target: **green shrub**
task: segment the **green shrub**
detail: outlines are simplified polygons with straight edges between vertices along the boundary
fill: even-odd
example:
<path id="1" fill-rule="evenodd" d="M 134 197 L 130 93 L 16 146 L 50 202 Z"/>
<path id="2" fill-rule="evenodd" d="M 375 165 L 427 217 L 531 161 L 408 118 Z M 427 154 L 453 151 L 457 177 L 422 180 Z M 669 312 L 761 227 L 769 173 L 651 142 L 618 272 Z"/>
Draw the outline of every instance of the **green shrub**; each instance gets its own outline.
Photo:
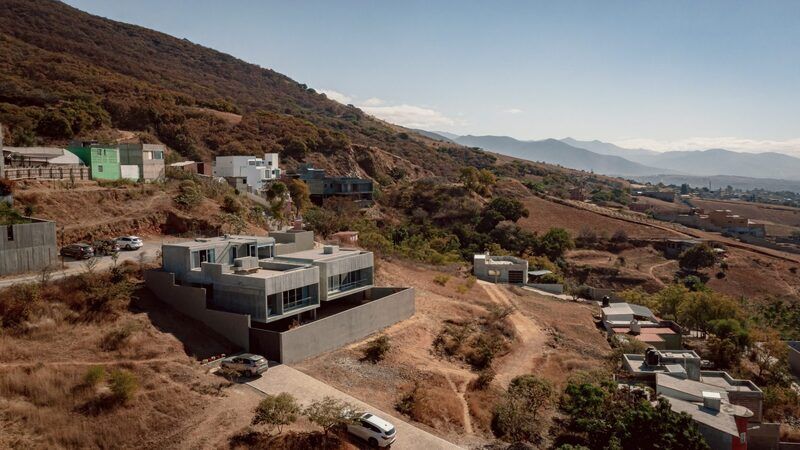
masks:
<path id="1" fill-rule="evenodd" d="M 277 428 L 278 433 L 282 433 L 282 427 L 294 423 L 301 411 L 299 404 L 291 394 L 284 392 L 277 395 L 268 395 L 260 402 L 255 411 L 255 415 L 252 421 L 252 425 L 266 425 L 271 433 L 272 428 Z"/>
<path id="2" fill-rule="evenodd" d="M 198 206 L 202 201 L 204 196 L 199 187 L 193 180 L 183 180 L 179 186 L 179 192 L 174 199 L 175 203 L 180 207 L 186 209 L 192 209 Z"/>
<path id="3" fill-rule="evenodd" d="M 450 276 L 446 275 L 438 275 L 433 278 L 433 282 L 441 286 L 446 286 L 446 285 L 450 278 Z"/>
<path id="4" fill-rule="evenodd" d="M 121 403 L 126 403 L 132 400 L 138 388 L 138 381 L 135 375 L 128 371 L 121 369 L 114 369 L 109 376 L 109 385 L 114 398 L 118 400 Z"/>
<path id="5" fill-rule="evenodd" d="M 95 386 L 106 378 L 107 374 L 105 368 L 102 366 L 93 366 L 89 368 L 84 376 L 84 384 L 91 387 Z"/>

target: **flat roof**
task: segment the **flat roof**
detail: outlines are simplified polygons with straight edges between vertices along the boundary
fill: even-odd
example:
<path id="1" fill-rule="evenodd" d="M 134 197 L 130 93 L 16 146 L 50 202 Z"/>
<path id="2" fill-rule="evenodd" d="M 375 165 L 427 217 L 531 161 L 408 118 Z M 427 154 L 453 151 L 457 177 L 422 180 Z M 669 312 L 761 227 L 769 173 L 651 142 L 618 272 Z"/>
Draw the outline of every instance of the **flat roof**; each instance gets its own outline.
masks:
<path id="1" fill-rule="evenodd" d="M 688 414 L 697 422 L 730 435 L 738 439 L 739 432 L 736 426 L 735 417 L 739 411 L 731 405 L 726 403 L 721 404 L 720 411 L 717 411 L 704 407 L 702 403 L 698 403 L 690 402 L 670 397 L 667 397 L 670 403 L 672 410 L 679 413 L 683 412 Z M 744 415 L 744 410 L 740 412 Z"/>
<path id="2" fill-rule="evenodd" d="M 205 238 L 199 238 L 189 241 L 162 244 L 163 246 L 182 247 L 188 248 L 205 247 L 210 244 L 223 243 L 227 242 L 243 244 L 248 243 L 255 243 L 274 244 L 275 240 L 274 238 L 265 236 L 253 236 L 231 235 L 226 237 L 224 236 Z"/>
<path id="3" fill-rule="evenodd" d="M 667 334 L 678 334 L 670 328 L 662 327 L 640 327 L 640 334 L 658 335 Z M 630 333 L 630 326 L 613 326 L 612 329 L 615 333 Z"/>
<path id="4" fill-rule="evenodd" d="M 723 389 L 727 391 L 744 392 L 760 392 L 760 390 L 751 380 L 741 380 L 732 378 L 726 372 L 718 371 L 701 371 L 701 381 L 709 385 Z"/>
<path id="5" fill-rule="evenodd" d="M 278 256 L 274 258 L 278 260 L 283 259 L 312 261 L 327 261 L 350 256 L 369 253 L 359 249 L 345 249 L 338 247 L 334 247 L 332 253 L 324 253 L 324 246 Z"/>

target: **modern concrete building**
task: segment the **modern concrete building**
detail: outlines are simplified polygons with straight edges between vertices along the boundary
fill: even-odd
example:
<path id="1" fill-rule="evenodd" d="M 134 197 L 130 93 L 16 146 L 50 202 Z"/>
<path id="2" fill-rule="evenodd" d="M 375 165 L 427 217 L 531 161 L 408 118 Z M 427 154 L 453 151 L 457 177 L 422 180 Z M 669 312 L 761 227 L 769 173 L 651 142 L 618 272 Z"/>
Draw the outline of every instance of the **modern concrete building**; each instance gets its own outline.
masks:
<path id="1" fill-rule="evenodd" d="M 703 436 L 712 449 L 777 449 L 779 440 L 779 425 L 772 423 L 762 423 L 763 393 L 752 381 L 735 379 L 726 372 L 701 370 L 701 358 L 692 350 L 671 351 L 661 351 L 650 349 L 643 355 L 623 354 L 623 365 L 629 373 L 629 379 L 619 378 L 625 384 L 644 384 L 654 389 L 657 395 L 665 397 L 670 403 L 673 411 L 687 413 L 693 418 Z"/>
<path id="2" fill-rule="evenodd" d="M 414 311 L 413 289 L 374 288 L 373 257 L 371 252 L 334 246 L 315 247 L 312 232 L 295 229 L 289 229 L 267 237 L 245 236 L 226 236 L 162 245 L 163 270 L 150 272 L 146 277 L 147 285 L 159 298 L 211 327 L 242 347 L 282 362 L 292 362 L 355 340 L 412 315 Z"/>
<path id="3" fill-rule="evenodd" d="M 373 199 L 373 184 L 372 180 L 354 177 L 346 177 L 328 176 L 324 169 L 317 169 L 307 164 L 301 166 L 294 176 L 305 182 L 309 186 L 310 198 L 313 203 L 320 205 L 328 198 L 335 197 L 342 197 L 350 199 L 357 203 L 365 205 L 371 204 Z"/>
<path id="4" fill-rule="evenodd" d="M 160 144 L 126 143 L 119 145 L 120 161 L 121 167 L 130 166 L 136 166 L 138 174 L 137 180 L 148 181 L 156 181 L 165 179 L 165 159 L 166 147 Z"/>
<path id="5" fill-rule="evenodd" d="M 88 142 L 73 141 L 68 145 L 68 150 L 78 156 L 83 163 L 90 168 L 90 175 L 93 180 L 117 180 L 122 177 L 122 173 L 120 155 L 119 149 L 114 146 L 100 144 L 96 142 Z"/>
<path id="6" fill-rule="evenodd" d="M 487 252 L 480 254 L 475 254 L 473 260 L 473 272 L 476 277 L 481 280 L 499 283 L 521 284 L 525 284 L 527 280 L 528 270 L 528 261 L 521 258 L 510 256 L 492 256 Z"/>
<path id="7" fill-rule="evenodd" d="M 12 213 L 0 214 L 0 276 L 18 273 L 38 271 L 57 262 L 58 254 L 56 246 L 56 228 L 54 222 L 19 216 Z"/>
<path id="8" fill-rule="evenodd" d="M 682 329 L 674 322 L 661 320 L 654 315 L 650 309 L 639 305 L 622 302 L 616 302 L 602 308 L 602 324 L 610 336 L 618 338 L 622 336 L 636 340 L 660 350 L 682 350 Z"/>
<path id="9" fill-rule="evenodd" d="M 213 165 L 212 172 L 213 176 L 226 178 L 233 185 L 245 185 L 251 192 L 256 192 L 262 189 L 266 183 L 278 179 L 281 174 L 281 170 L 279 166 L 279 155 L 275 153 L 268 153 L 262 158 L 258 158 L 254 156 L 217 156 Z"/>

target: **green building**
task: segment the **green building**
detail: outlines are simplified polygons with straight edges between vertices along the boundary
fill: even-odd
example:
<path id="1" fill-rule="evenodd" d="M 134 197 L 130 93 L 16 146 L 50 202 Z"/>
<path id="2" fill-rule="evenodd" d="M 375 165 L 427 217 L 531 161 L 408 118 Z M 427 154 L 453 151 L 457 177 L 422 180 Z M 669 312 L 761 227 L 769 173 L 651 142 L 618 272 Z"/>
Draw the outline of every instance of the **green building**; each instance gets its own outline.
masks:
<path id="1" fill-rule="evenodd" d="M 90 168 L 90 174 L 92 179 L 117 180 L 121 178 L 120 156 L 119 149 L 113 146 L 100 144 L 93 142 L 71 142 L 67 149 L 74 154 L 85 164 Z"/>

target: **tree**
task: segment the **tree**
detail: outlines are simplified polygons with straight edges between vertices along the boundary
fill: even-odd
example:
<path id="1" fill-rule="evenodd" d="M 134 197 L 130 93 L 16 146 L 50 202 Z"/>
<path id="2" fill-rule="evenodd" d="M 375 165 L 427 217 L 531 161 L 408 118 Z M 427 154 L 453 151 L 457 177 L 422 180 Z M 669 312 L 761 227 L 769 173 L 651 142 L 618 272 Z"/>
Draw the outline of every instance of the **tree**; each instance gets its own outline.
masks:
<path id="1" fill-rule="evenodd" d="M 255 410 L 255 414 L 252 420 L 252 425 L 266 425 L 269 433 L 275 428 L 277 428 L 278 434 L 282 433 L 283 426 L 293 424 L 301 412 L 301 408 L 291 394 L 284 392 L 277 395 L 267 395 L 259 404 Z"/>
<path id="2" fill-rule="evenodd" d="M 774 379 L 783 375 L 787 364 L 788 350 L 786 343 L 782 341 L 779 333 L 775 330 L 771 328 L 760 328 L 753 331 L 752 336 L 754 342 L 752 356 L 753 361 L 756 365 L 758 369 L 757 375 L 762 381 L 769 377 Z"/>
<path id="3" fill-rule="evenodd" d="M 299 214 L 303 214 L 312 204 L 310 198 L 310 189 L 306 183 L 298 179 L 291 179 L 287 186 L 291 198 L 296 210 Z"/>
<path id="4" fill-rule="evenodd" d="M 548 381 L 532 375 L 523 375 L 515 378 L 511 381 L 503 398 L 495 407 L 492 425 L 495 434 L 513 443 L 527 442 L 532 443 L 539 440 L 539 434 L 543 430 L 542 415 L 553 401 L 554 391 L 552 386 Z"/>
<path id="5" fill-rule="evenodd" d="M 538 239 L 537 249 L 537 253 L 542 254 L 553 260 L 561 258 L 567 250 L 574 248 L 574 242 L 569 232 L 562 228 L 552 228 Z"/>
<path id="6" fill-rule="evenodd" d="M 716 261 L 715 255 L 713 250 L 708 244 L 702 244 L 696 245 L 684 251 L 679 257 L 679 263 L 681 268 L 694 272 L 695 272 L 701 269 L 713 266 Z"/>
<path id="7" fill-rule="evenodd" d="M 506 220 L 515 222 L 524 217 L 529 217 L 529 212 L 519 200 L 503 197 L 496 197 L 490 201 L 485 211 L 494 211 L 500 214 L 504 218 L 501 220 Z"/>
<path id="8" fill-rule="evenodd" d="M 326 395 L 323 399 L 312 402 L 309 406 L 304 409 L 303 414 L 307 417 L 309 421 L 321 427 L 327 437 L 331 430 L 354 422 L 355 418 L 355 408 L 348 403 Z"/>
<path id="9" fill-rule="evenodd" d="M 577 382 L 571 381 L 565 390 L 560 403 L 562 411 L 567 415 L 565 430 L 571 436 L 573 445 L 584 445 L 591 448 L 613 448 L 639 450 L 658 448 L 675 448 L 699 450 L 706 450 L 708 446 L 691 417 L 683 412 L 679 414 L 672 411 L 668 401 L 662 396 L 654 406 L 640 393 L 626 389 L 619 389 L 615 383 L 608 380 L 599 383 Z"/>

